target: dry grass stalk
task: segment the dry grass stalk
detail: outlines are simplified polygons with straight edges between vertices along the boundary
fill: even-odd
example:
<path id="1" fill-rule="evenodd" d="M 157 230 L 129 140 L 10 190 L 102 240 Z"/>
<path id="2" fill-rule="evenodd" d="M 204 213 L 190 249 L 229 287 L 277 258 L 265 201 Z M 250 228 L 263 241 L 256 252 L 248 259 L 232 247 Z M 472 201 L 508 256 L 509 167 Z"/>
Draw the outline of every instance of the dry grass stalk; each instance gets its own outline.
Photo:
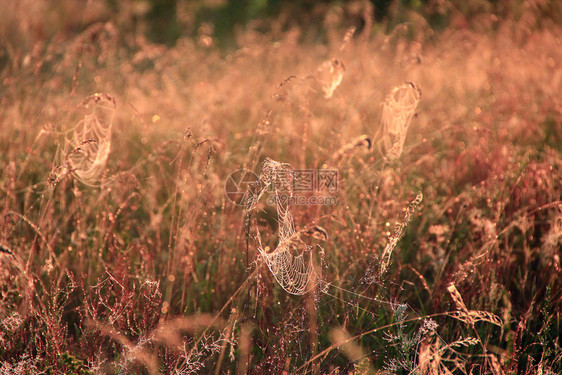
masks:
<path id="1" fill-rule="evenodd" d="M 337 152 L 333 153 L 331 157 L 332 160 L 339 160 L 347 156 L 352 155 L 359 150 L 363 148 L 370 150 L 372 146 L 372 142 L 370 138 L 366 135 L 362 135 L 358 137 L 340 147 Z"/>
<path id="2" fill-rule="evenodd" d="M 448 344 L 442 345 L 438 337 L 434 336 L 424 338 L 420 344 L 418 355 L 418 364 L 416 367 L 421 375 L 432 375 L 453 374 L 445 364 L 445 362 L 451 361 L 444 355 L 454 347 L 465 347 L 479 344 L 481 342 L 478 339 L 470 337 L 458 340 Z"/>
<path id="3" fill-rule="evenodd" d="M 448 285 L 447 289 L 449 292 L 458 310 L 468 318 L 470 317 L 469 311 L 463 301 L 462 297 L 456 287 L 453 283 L 452 283 Z"/>
<path id="4" fill-rule="evenodd" d="M 143 347 L 146 342 L 141 341 L 136 345 L 132 342 L 124 335 L 120 333 L 112 327 L 93 320 L 86 320 L 86 326 L 94 329 L 98 329 L 102 334 L 107 336 L 122 346 L 126 351 L 125 356 L 125 360 L 129 360 L 138 361 L 143 364 L 151 375 L 160 374 L 158 356 L 150 351 Z"/>
<path id="5" fill-rule="evenodd" d="M 26 216 L 14 211 L 10 211 L 6 213 L 6 217 L 14 216 L 20 219 L 32 228 L 36 234 L 40 237 L 49 251 L 50 257 L 46 262 L 52 268 L 53 263 L 58 266 L 59 262 L 58 258 L 51 244 L 45 236 L 42 230 L 34 223 L 28 218 Z M 21 266 L 23 263 L 15 257 L 15 254 L 11 253 L 11 254 Z M 29 258 L 28 261 L 29 264 Z"/>
<path id="6" fill-rule="evenodd" d="M 341 328 L 333 328 L 328 335 L 330 340 L 339 350 L 343 352 L 346 357 L 355 364 L 355 373 L 364 375 L 369 374 L 374 374 L 375 372 L 369 360 L 367 353 L 358 345 L 353 342 L 353 339 L 347 331 Z"/>
<path id="7" fill-rule="evenodd" d="M 342 52 L 347 46 L 351 41 L 356 31 L 356 27 L 354 26 L 352 26 L 348 28 L 345 34 L 341 44 L 339 48 L 339 51 Z"/>
<path id="8" fill-rule="evenodd" d="M 460 294 L 455 285 L 452 282 L 447 288 L 458 310 L 458 311 L 452 313 L 452 316 L 459 320 L 472 325 L 476 322 L 481 321 L 488 322 L 501 327 L 503 326 L 501 318 L 496 315 L 486 311 L 482 311 L 468 310 Z"/>
<path id="9" fill-rule="evenodd" d="M 7 246 L 0 244 L 0 252 L 3 253 L 10 255 L 15 261 L 16 257 L 13 251 L 8 248 Z"/>
<path id="10" fill-rule="evenodd" d="M 417 208 L 423 199 L 423 195 L 420 191 L 416 197 L 408 206 L 402 220 L 396 223 L 392 234 L 388 240 L 382 253 L 379 272 L 379 276 L 385 274 L 389 266 L 392 253 L 398 242 L 403 236 L 405 232 L 405 230 Z"/>
<path id="11" fill-rule="evenodd" d="M 205 328 L 211 326 L 221 328 L 225 325 L 220 319 L 218 321 L 214 316 L 207 314 L 200 314 L 198 315 L 194 315 L 187 317 L 179 317 L 162 322 L 156 330 L 154 334 L 154 339 L 166 344 L 171 348 L 180 348 L 183 342 L 182 332 L 187 332 L 192 335 L 202 328 Z"/>
<path id="12" fill-rule="evenodd" d="M 341 83 L 346 69 L 342 61 L 335 58 L 333 58 L 322 63 L 314 76 L 320 85 L 324 93 L 324 97 L 328 99 L 332 97 L 335 91 Z"/>
<path id="13" fill-rule="evenodd" d="M 418 355 L 418 366 L 420 374 L 425 375 L 439 375 L 443 372 L 441 370 L 442 364 L 442 359 L 439 342 L 438 340 L 430 340 L 429 338 L 425 338 L 420 344 Z"/>
<path id="14" fill-rule="evenodd" d="M 251 345 L 252 341 L 251 337 L 251 333 L 253 329 L 253 323 L 246 323 L 241 326 L 239 337 L 239 344 L 238 348 L 240 353 L 239 356 L 238 366 L 237 373 L 240 375 L 244 375 L 248 373 L 248 369 L 250 356 Z"/>

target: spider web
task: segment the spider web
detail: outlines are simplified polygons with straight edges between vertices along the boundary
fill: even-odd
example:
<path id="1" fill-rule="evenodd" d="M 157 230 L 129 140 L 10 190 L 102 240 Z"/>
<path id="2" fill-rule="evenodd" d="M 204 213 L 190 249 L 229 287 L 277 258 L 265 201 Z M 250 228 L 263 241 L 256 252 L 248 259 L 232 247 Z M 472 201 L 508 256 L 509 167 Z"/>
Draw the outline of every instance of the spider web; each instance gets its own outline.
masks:
<path id="1" fill-rule="evenodd" d="M 83 100 L 82 105 L 87 108 L 91 106 L 91 112 L 84 117 L 67 135 L 65 139 L 65 148 L 68 152 L 66 159 L 70 172 L 80 181 L 85 184 L 93 187 L 101 177 L 105 169 L 111 146 L 112 123 L 115 110 L 115 102 L 114 98 L 106 94 L 97 93 Z"/>
<path id="2" fill-rule="evenodd" d="M 288 293 L 296 295 L 303 295 L 314 287 L 318 278 L 313 266 L 312 251 L 313 247 L 303 242 L 299 235 L 295 230 L 293 217 L 289 209 L 289 200 L 293 195 L 293 169 L 289 164 L 277 162 L 268 158 L 263 163 L 258 179 L 250 191 L 250 198 L 248 202 L 248 210 L 253 210 L 266 189 L 270 188 L 274 191 L 278 221 L 278 232 L 279 242 L 274 251 L 270 252 L 263 248 L 260 232 L 256 228 L 257 248 L 272 274 L 281 287 Z M 308 259 L 305 261 L 305 253 L 309 253 Z"/>
<path id="3" fill-rule="evenodd" d="M 296 295 L 303 295 L 313 287 L 315 283 L 315 277 L 314 267 L 312 261 L 312 253 L 306 261 L 303 253 L 311 251 L 312 247 L 303 243 L 298 237 L 296 241 L 292 238 L 285 241 L 281 241 L 273 252 L 268 253 L 262 246 L 259 231 L 257 232 L 258 246 L 258 250 L 265 261 L 269 269 L 278 283 L 286 292 Z M 297 255 L 292 254 L 297 251 L 304 246 L 303 252 Z"/>
<path id="4" fill-rule="evenodd" d="M 383 106 L 381 121 L 381 127 L 382 137 L 378 145 L 387 159 L 394 160 L 398 158 L 402 152 L 408 128 L 417 106 L 421 97 L 421 90 L 417 84 L 409 82 L 394 88 L 390 94 L 386 96 Z"/>
<path id="5" fill-rule="evenodd" d="M 332 97 L 335 91 L 339 86 L 343 80 L 343 76 L 345 72 L 345 66 L 342 61 L 332 58 L 332 59 L 324 61 L 317 70 L 315 77 L 319 82 L 322 86 L 322 91 L 324 92 L 324 96 L 328 99 Z"/>

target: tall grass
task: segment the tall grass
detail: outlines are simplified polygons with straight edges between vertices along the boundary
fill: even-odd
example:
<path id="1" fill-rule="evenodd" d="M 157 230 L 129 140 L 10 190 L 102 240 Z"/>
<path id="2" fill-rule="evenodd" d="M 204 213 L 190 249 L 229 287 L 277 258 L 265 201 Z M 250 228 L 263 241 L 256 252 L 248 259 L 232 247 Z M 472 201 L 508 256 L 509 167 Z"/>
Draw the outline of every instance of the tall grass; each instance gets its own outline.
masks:
<path id="1" fill-rule="evenodd" d="M 562 371 L 560 342 L 562 213 L 562 55 L 560 26 L 553 23 L 539 24 L 540 8 L 526 8 L 524 15 L 464 28 L 450 27 L 437 32 L 412 14 L 412 22 L 384 30 L 372 21 L 372 9 L 356 13 L 368 26 L 354 34 L 336 9 L 325 9 L 325 42 L 309 42 L 307 32 L 281 16 L 268 26 L 253 23 L 234 35 L 239 48 L 231 51 L 218 50 L 211 27 L 167 47 L 149 42 L 135 26 L 135 9 L 123 9 L 116 16 L 100 4 L 90 5 L 78 20 L 70 0 L 47 12 L 48 4 L 39 0 L 27 9 L 8 3 L 2 17 L 0 143 L 0 374 L 179 373 L 418 373 L 554 374 Z M 338 170 L 337 205 L 305 205 L 278 208 L 261 200 L 252 207 L 250 221 L 246 209 L 230 202 L 223 188 L 229 174 L 243 168 L 258 174 L 266 158 L 290 164 L 293 169 Z M 293 296 L 285 291 L 267 266 L 267 256 L 289 235 L 297 235 L 306 246 L 289 249 L 293 257 L 305 255 L 320 281 Z M 424 92 L 401 126 L 391 127 L 385 100 L 406 82 L 415 82 Z M 83 134 L 76 128 L 97 121 L 110 126 L 109 132 Z M 111 101 L 110 122 L 100 106 L 91 101 Z M 283 219 L 295 227 L 283 233 Z M 56 30 L 57 19 L 68 27 Z"/>

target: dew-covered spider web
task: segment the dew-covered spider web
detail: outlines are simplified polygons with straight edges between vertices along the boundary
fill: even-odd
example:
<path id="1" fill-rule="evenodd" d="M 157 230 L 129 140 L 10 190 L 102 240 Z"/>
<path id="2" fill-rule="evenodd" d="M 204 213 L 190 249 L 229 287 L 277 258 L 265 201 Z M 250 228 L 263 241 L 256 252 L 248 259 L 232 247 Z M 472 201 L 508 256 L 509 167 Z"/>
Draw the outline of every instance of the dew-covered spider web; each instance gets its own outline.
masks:
<path id="1" fill-rule="evenodd" d="M 386 304 L 393 313 L 393 318 L 397 323 L 397 329 L 388 332 L 386 338 L 390 346 L 395 346 L 403 341 L 412 345 L 406 347 L 402 344 L 402 356 L 398 357 L 400 361 L 396 364 L 391 362 L 397 369 L 408 365 L 412 370 L 415 366 L 416 361 L 406 361 L 416 352 L 415 348 L 424 337 L 435 331 L 437 324 L 431 319 L 422 319 L 408 304 L 400 304 L 391 300 L 387 301 L 361 293 L 346 289 L 334 284 L 325 282 L 316 271 L 313 261 L 313 250 L 316 247 L 306 244 L 299 235 L 304 231 L 296 231 L 290 208 L 289 198 L 293 196 L 293 171 L 290 165 L 267 159 L 263 164 L 257 180 L 249 189 L 247 203 L 248 212 L 256 208 L 259 200 L 267 189 L 274 193 L 278 224 L 278 246 L 272 251 L 262 245 L 260 231 L 256 227 L 256 239 L 258 252 L 277 282 L 287 293 L 295 295 L 303 295 L 309 292 L 321 293 L 333 299 L 341 301 L 350 307 L 346 313 L 346 318 L 355 311 L 361 310 L 361 314 L 368 314 L 375 317 L 379 314 L 368 307 L 364 308 L 359 305 L 358 298 L 369 300 L 369 303 Z M 382 262 L 385 264 L 381 268 L 387 268 L 392 251 L 404 233 L 406 227 L 422 200 L 422 196 L 420 192 L 406 209 L 404 218 L 398 221 L 383 251 Z M 408 317 L 406 312 L 408 307 L 423 324 L 417 333 L 405 335 L 403 331 Z M 327 233 L 322 229 L 317 231 L 326 239 Z M 352 296 L 352 300 L 344 298 L 342 293 L 346 293 Z M 320 247 L 320 253 L 323 264 L 324 256 L 323 251 Z M 306 368 L 306 364 L 298 368 L 297 372 Z M 329 288 L 334 288 L 337 293 L 331 293 Z M 318 299 L 314 296 L 313 302 L 318 304 Z"/>
<path id="2" fill-rule="evenodd" d="M 257 180 L 248 191 L 247 208 L 249 212 L 255 209 L 259 200 L 268 189 L 274 193 L 278 225 L 278 246 L 270 253 L 262 244 L 260 232 L 256 229 L 257 248 L 272 274 L 281 287 L 290 294 L 302 295 L 321 283 L 324 287 L 328 286 L 315 271 L 312 255 L 314 247 L 305 243 L 295 229 L 293 217 L 291 213 L 289 201 L 293 196 L 293 170 L 289 163 L 281 163 L 266 157 Z M 423 199 L 423 195 L 420 191 L 416 197 L 406 208 L 404 217 L 396 223 L 395 227 L 384 248 L 379 264 L 379 275 L 383 275 L 388 268 L 393 250 L 404 234 L 406 228 L 416 210 Z M 367 270 L 363 281 L 368 280 L 367 284 L 373 283 L 373 267 L 371 263 Z M 323 260 L 324 253 L 323 249 L 317 245 L 320 249 L 319 251 Z"/>
<path id="3" fill-rule="evenodd" d="M 96 185 L 102 176 L 105 169 L 111 146 L 112 124 L 116 106 L 114 98 L 107 94 L 97 93 L 83 100 L 82 106 L 91 110 L 78 124 L 66 134 L 65 139 L 65 161 L 69 170 L 78 180 L 87 185 L 92 186 Z"/>
<path id="4" fill-rule="evenodd" d="M 267 189 L 273 191 L 276 206 L 278 225 L 278 245 L 273 251 L 269 252 L 262 246 L 260 231 L 256 229 L 257 247 L 259 252 L 276 280 L 283 289 L 290 294 L 301 295 L 312 289 L 320 279 L 314 269 L 312 251 L 316 246 L 307 245 L 300 237 L 299 233 L 295 231 L 293 217 L 290 211 L 290 200 L 293 196 L 293 180 L 294 176 L 292 167 L 288 164 L 275 161 L 268 158 L 263 163 L 258 179 L 249 193 L 250 197 L 247 202 L 248 210 L 253 210 L 261 197 Z"/>
<path id="5" fill-rule="evenodd" d="M 322 90 L 326 99 L 331 98 L 336 90 L 342 82 L 345 71 L 345 66 L 342 61 L 335 58 L 324 61 L 318 68 L 315 77 L 322 86 Z"/>
<path id="6" fill-rule="evenodd" d="M 409 82 L 396 87 L 387 95 L 383 104 L 379 141 L 379 147 L 384 156 L 390 160 L 395 160 L 401 155 L 409 125 L 414 114 L 421 97 L 421 90 L 417 84 Z"/>

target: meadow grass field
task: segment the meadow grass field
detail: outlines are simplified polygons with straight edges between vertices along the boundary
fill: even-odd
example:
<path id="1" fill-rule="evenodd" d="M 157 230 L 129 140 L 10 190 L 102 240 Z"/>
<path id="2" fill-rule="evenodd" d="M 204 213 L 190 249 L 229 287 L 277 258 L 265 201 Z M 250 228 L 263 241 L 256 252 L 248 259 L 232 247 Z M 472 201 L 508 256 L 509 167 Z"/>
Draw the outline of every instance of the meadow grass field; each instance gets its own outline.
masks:
<path id="1" fill-rule="evenodd" d="M 230 45 L 223 47 L 212 23 L 202 23 L 169 45 L 149 39 L 143 17 L 147 3 L 124 1 L 116 11 L 106 2 L 3 2 L 0 32 L 0 374 L 428 374 L 560 374 L 562 370 L 561 325 L 562 297 L 562 26 L 544 10 L 556 10 L 556 2 L 524 2 L 499 16 L 485 6 L 456 11 L 452 2 L 440 2 L 451 20 L 446 27 L 435 28 L 419 13 L 404 7 L 404 22 L 377 21 L 370 2 L 324 3 L 313 9 L 319 26 L 294 23 L 289 12 L 234 28 Z M 186 9 L 177 16 L 184 24 L 194 23 Z"/>

